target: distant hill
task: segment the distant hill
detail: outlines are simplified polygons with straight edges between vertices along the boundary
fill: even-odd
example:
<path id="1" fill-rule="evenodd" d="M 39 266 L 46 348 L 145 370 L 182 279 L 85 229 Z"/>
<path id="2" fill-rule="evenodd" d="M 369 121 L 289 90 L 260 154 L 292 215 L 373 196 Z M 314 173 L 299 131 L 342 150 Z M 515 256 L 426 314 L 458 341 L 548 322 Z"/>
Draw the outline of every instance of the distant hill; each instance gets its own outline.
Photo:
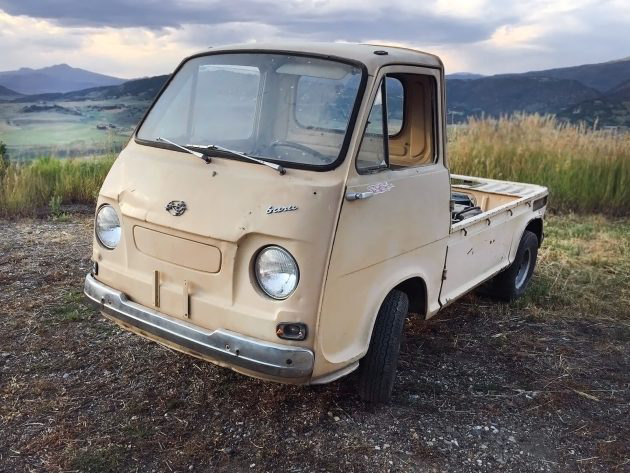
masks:
<path id="1" fill-rule="evenodd" d="M 114 99 L 126 97 L 133 97 L 140 100 L 150 101 L 155 97 L 170 75 L 162 75 L 153 77 L 131 80 L 118 85 L 98 87 L 64 93 L 54 93 L 31 95 L 19 97 L 15 102 L 37 102 L 81 100 L 95 100 Z"/>
<path id="2" fill-rule="evenodd" d="M 620 84 L 606 93 L 607 97 L 617 100 L 624 101 L 630 101 L 630 79 Z"/>
<path id="3" fill-rule="evenodd" d="M 463 122 L 470 116 L 511 114 L 515 112 L 556 114 L 560 118 L 574 122 L 583 121 L 593 125 L 596 121 L 601 126 L 630 126 L 630 58 L 603 63 L 528 72 L 519 74 L 505 74 L 475 78 L 467 72 L 462 79 L 458 74 L 447 75 L 446 93 L 449 112 L 449 122 Z"/>
<path id="4" fill-rule="evenodd" d="M 18 70 L 0 72 L 0 85 L 22 94 L 27 95 L 47 93 L 62 93 L 96 87 L 118 85 L 124 83 L 126 80 L 72 67 L 66 64 L 61 64 L 40 69 L 22 68 Z"/>
<path id="5" fill-rule="evenodd" d="M 582 65 L 578 66 L 528 72 L 523 74 L 528 76 L 545 77 L 551 77 L 561 79 L 569 79 L 578 81 L 585 85 L 601 92 L 605 92 L 617 86 L 626 80 L 630 79 L 630 57 L 624 59 L 602 63 Z"/>
<path id="6" fill-rule="evenodd" d="M 454 79 L 448 80 L 446 88 L 447 101 L 449 110 L 461 112 L 466 115 L 479 115 L 483 114 L 495 116 L 512 113 L 518 111 L 529 113 L 553 113 L 563 107 L 580 102 L 597 98 L 601 94 L 596 90 L 586 86 L 575 80 L 560 79 L 519 75 L 504 75 L 487 77 L 474 80 L 462 80 Z"/>
<path id="7" fill-rule="evenodd" d="M 581 121 L 593 126 L 597 121 L 598 125 L 607 126 L 621 126 L 630 128 L 630 81 L 629 79 L 596 99 L 588 100 L 565 107 L 558 112 L 558 117 L 574 122 Z"/>
<path id="8" fill-rule="evenodd" d="M 7 88 L 6 87 L 0 86 L 0 100 L 12 100 L 18 98 L 22 96 L 23 95 Z"/>
<path id="9" fill-rule="evenodd" d="M 462 72 L 458 73 L 447 74 L 446 79 L 472 80 L 479 79 L 485 77 L 484 75 L 472 73 L 465 72 Z"/>

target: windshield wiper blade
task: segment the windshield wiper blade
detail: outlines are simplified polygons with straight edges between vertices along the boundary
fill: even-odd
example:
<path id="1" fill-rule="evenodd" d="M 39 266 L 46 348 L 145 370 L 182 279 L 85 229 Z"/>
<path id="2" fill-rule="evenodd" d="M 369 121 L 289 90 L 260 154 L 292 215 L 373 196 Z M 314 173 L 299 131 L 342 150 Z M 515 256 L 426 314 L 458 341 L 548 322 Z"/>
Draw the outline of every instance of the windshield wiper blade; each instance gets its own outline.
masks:
<path id="1" fill-rule="evenodd" d="M 189 147 L 203 149 L 210 151 L 214 150 L 219 151 L 243 158 L 256 163 L 264 165 L 273 169 L 277 171 L 280 175 L 284 175 L 286 173 L 286 169 L 283 166 L 260 159 L 249 155 L 243 152 L 233 150 L 220 146 L 212 144 L 206 145 L 187 144 L 186 146 Z"/>
<path id="2" fill-rule="evenodd" d="M 156 140 L 161 142 L 165 142 L 170 144 L 201 159 L 207 164 L 211 162 L 211 158 L 205 154 L 189 149 L 191 147 L 204 148 L 203 146 L 191 145 L 182 146 L 165 138 L 161 137 L 157 137 Z"/>

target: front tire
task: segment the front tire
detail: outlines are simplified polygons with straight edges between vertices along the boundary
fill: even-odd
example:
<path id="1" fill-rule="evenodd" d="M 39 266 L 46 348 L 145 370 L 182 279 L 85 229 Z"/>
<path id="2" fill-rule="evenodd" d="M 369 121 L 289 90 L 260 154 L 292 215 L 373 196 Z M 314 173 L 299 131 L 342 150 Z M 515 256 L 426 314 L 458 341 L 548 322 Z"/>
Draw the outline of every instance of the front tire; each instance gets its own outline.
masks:
<path id="1" fill-rule="evenodd" d="M 521 240 L 514 260 L 510 266 L 492 279 L 490 283 L 490 295 L 502 301 L 509 302 L 521 296 L 525 291 L 533 273 L 536 264 L 538 245 L 538 238 L 533 232 L 526 230 Z"/>
<path id="2" fill-rule="evenodd" d="M 378 313 L 367 353 L 360 363 L 358 392 L 363 400 L 375 403 L 386 403 L 390 400 L 396 375 L 402 332 L 409 305 L 409 298 L 404 292 L 397 290 L 392 290 L 385 299 Z"/>

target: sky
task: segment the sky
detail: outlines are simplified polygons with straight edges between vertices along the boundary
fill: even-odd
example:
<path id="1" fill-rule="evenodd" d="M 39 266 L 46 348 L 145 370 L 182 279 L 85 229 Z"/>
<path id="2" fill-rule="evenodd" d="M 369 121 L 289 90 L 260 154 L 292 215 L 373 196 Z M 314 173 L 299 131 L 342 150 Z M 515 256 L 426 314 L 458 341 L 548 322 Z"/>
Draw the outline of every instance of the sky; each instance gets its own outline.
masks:
<path id="1" fill-rule="evenodd" d="M 225 1 L 203 0 L 0 0 L 0 71 L 27 67 L 37 68 L 61 63 L 123 78 L 143 77 L 171 72 L 185 56 L 217 45 L 274 41 L 335 41 L 368 42 L 412 47 L 440 55 L 448 73 L 465 71 L 486 74 L 517 72 L 608 61 L 630 56 L 630 0 L 451 0 L 379 0 L 240 0 Z"/>

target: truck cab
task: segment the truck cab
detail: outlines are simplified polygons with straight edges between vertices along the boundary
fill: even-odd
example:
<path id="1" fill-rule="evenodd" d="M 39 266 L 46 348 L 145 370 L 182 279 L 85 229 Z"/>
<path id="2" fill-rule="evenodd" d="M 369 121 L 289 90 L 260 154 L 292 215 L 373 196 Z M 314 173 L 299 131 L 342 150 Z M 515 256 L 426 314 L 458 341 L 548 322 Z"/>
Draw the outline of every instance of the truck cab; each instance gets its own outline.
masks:
<path id="1" fill-rule="evenodd" d="M 247 375 L 280 382 L 307 384 L 327 383 L 359 369 L 359 394 L 368 401 L 387 402 L 392 394 L 403 322 L 408 314 L 430 319 L 443 307 L 487 280 L 495 296 L 509 301 L 523 293 L 532 274 L 543 235 L 542 221 L 548 196 L 545 187 L 450 174 L 446 157 L 444 67 L 436 56 L 409 49 L 363 44 L 256 45 L 215 48 L 183 60 L 162 90 L 114 164 L 100 191 L 96 211 L 92 270 L 85 280 L 85 293 L 112 321 L 142 336 Z"/>

